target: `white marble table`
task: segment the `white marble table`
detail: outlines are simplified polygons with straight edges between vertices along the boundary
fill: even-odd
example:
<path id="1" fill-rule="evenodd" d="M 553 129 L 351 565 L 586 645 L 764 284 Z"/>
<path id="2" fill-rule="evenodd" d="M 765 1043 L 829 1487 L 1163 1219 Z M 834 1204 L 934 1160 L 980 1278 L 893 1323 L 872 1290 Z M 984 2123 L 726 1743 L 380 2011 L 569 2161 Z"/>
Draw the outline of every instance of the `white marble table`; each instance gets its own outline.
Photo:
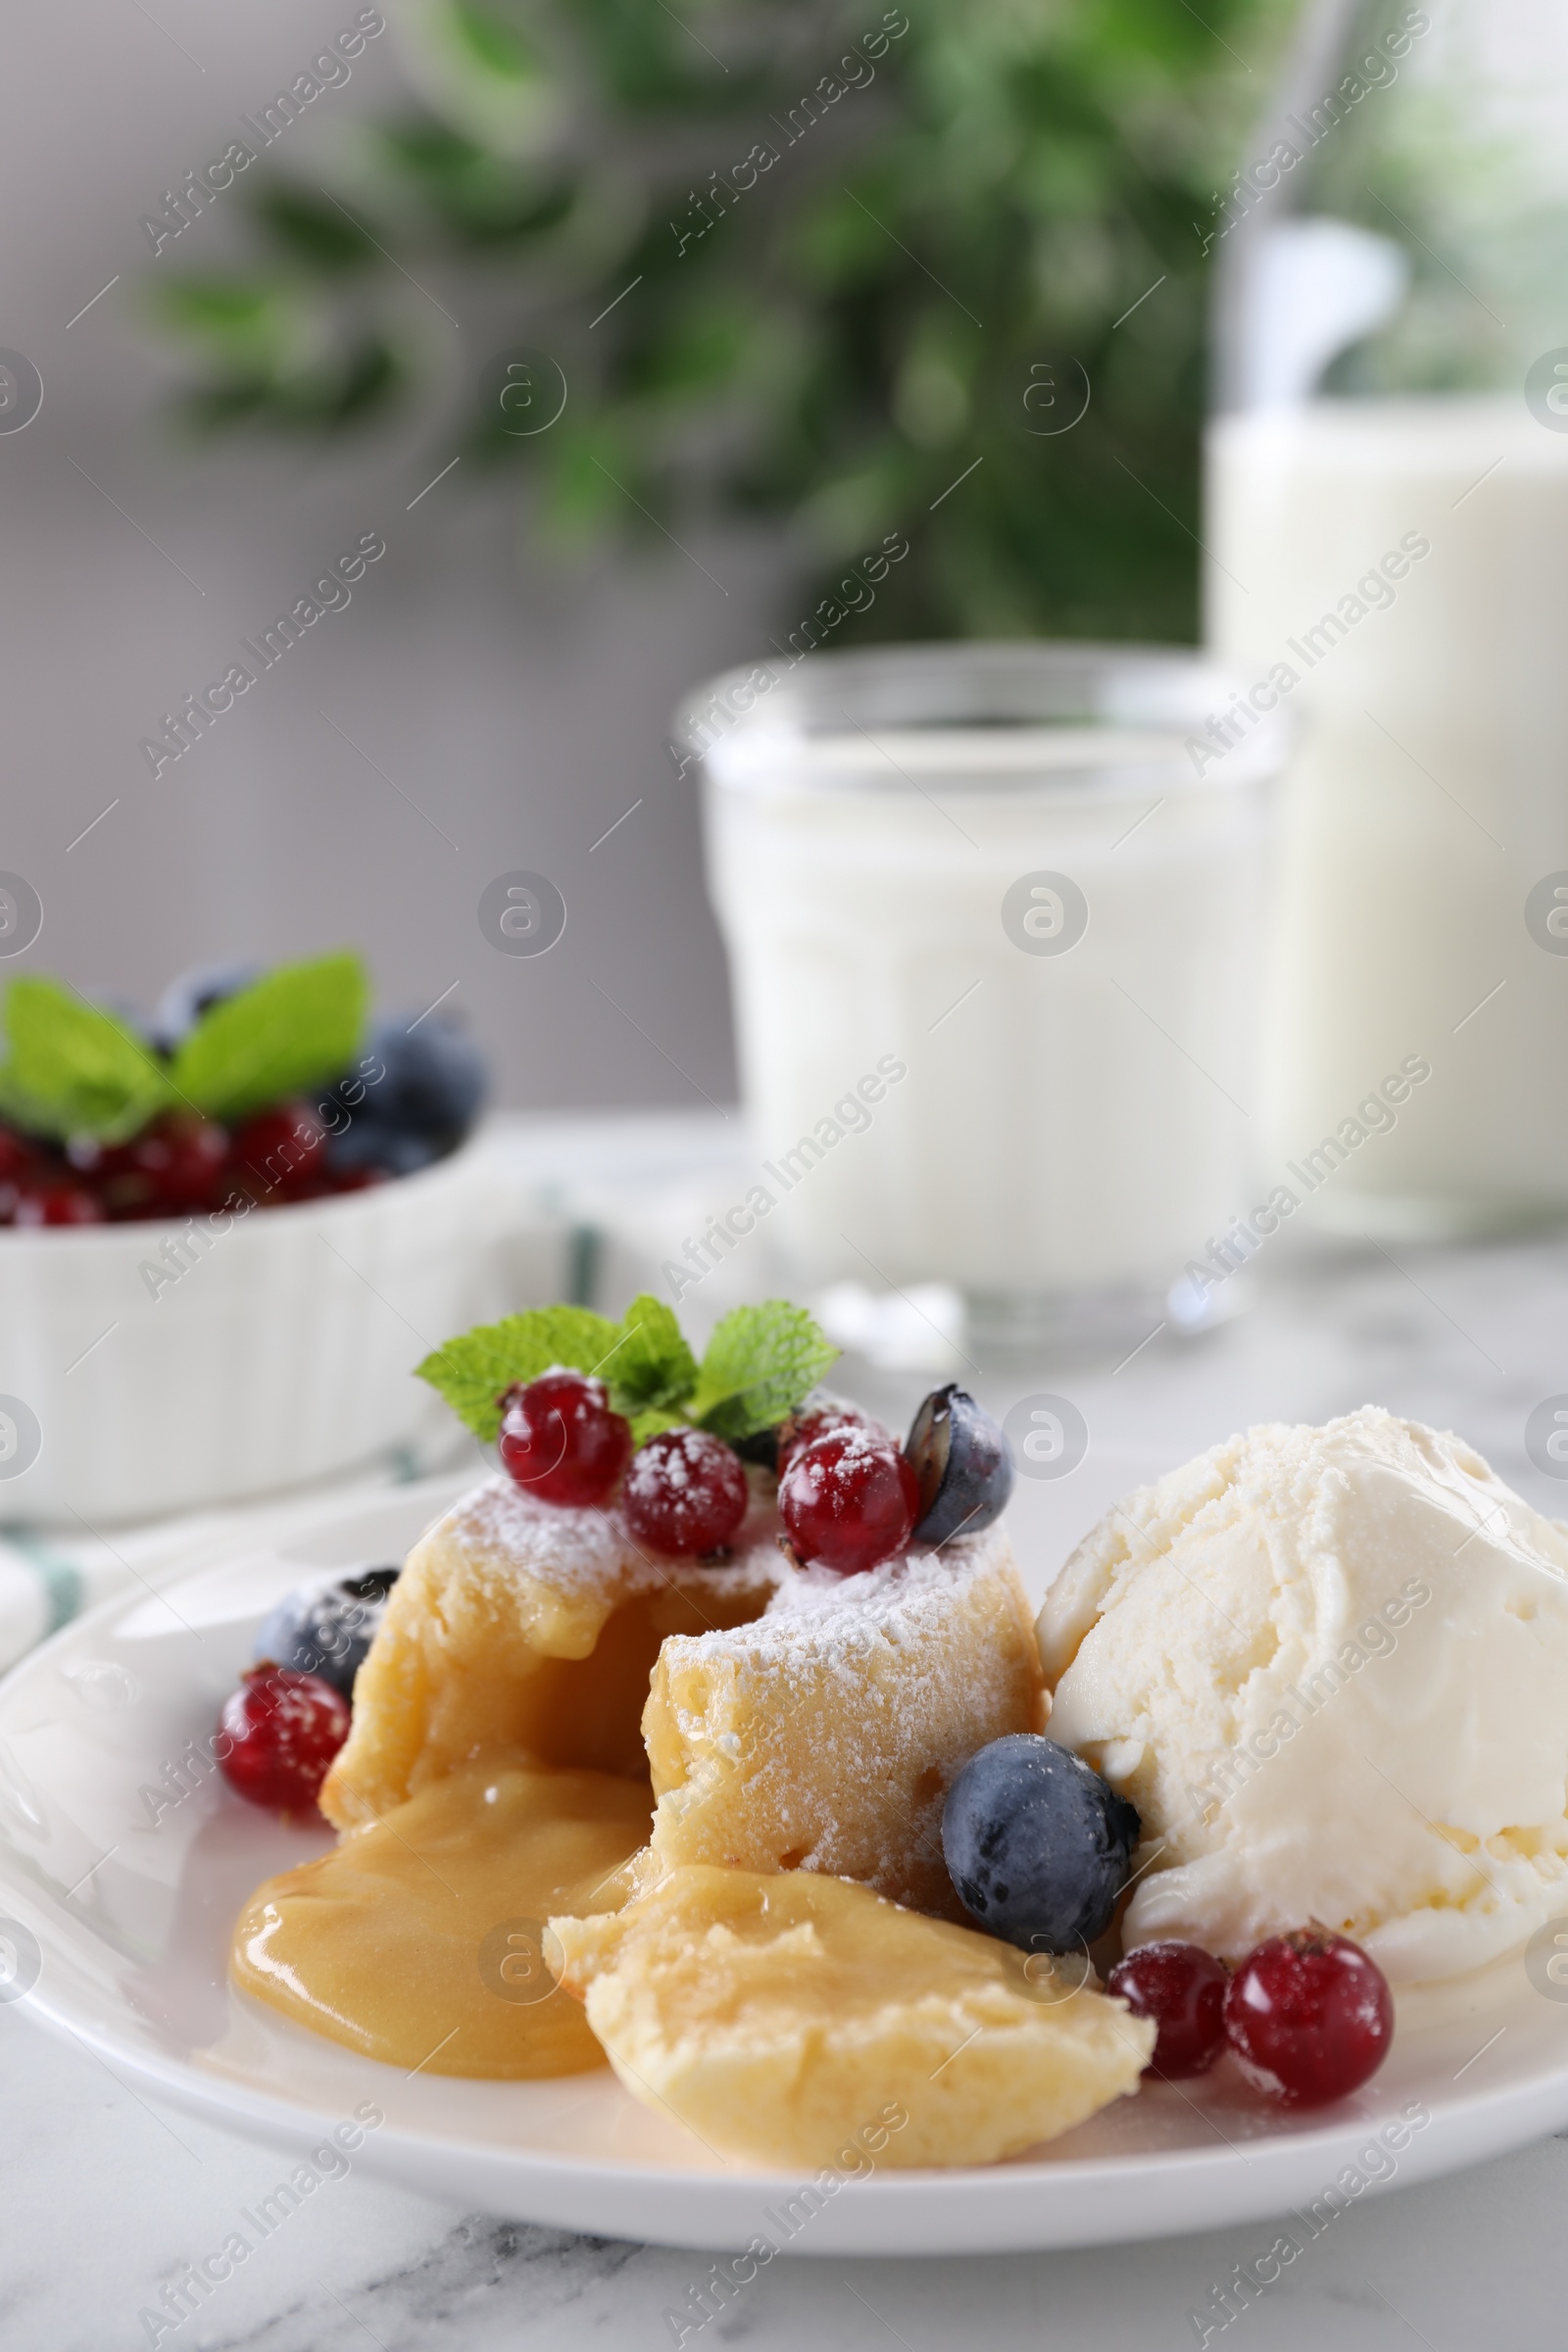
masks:
<path id="1" fill-rule="evenodd" d="M 1568 1493 L 1527 1460 L 1523 1426 L 1537 1402 L 1568 1388 L 1568 1241 L 1452 1251 L 1308 1251 L 1278 1261 L 1255 1312 L 1193 1344 L 1158 1339 L 1118 1371 L 1058 1363 L 988 1369 L 976 1385 L 995 1411 L 1038 1389 L 1069 1395 L 1089 1423 L 1090 1452 L 1069 1478 L 1021 1483 L 1014 1516 L 1020 1549 L 1037 1587 L 1112 1497 L 1250 1420 L 1321 1419 L 1369 1399 L 1465 1433 L 1542 1509 L 1568 1512 Z M 664 2315 L 702 2281 L 711 2257 L 579 2238 L 459 2213 L 353 2173 L 299 2210 L 165 2345 L 278 2352 L 576 2347 L 656 2348 L 678 2340 Z M 276 2176 L 273 2154 L 154 2106 L 83 2049 L 47 2040 L 18 2007 L 0 2008 L 0 2352 L 114 2352 L 154 2340 L 137 2316 L 185 2259 L 210 2248 Z M 1568 2146 L 1551 2139 L 1473 2172 L 1362 2202 L 1223 2333 L 1261 2352 L 1283 2346 L 1468 2348 L 1501 2330 L 1509 2342 L 1557 2342 L 1568 2286 L 1568 2243 L 1559 2221 L 1568 2184 Z M 982 2344 L 992 2352 L 1093 2345 L 1095 2352 L 1151 2352 L 1200 2341 L 1187 2313 L 1270 2241 L 1263 2224 L 1204 2236 L 1072 2253 L 921 2262 L 779 2261 L 688 2343 L 861 2349 Z M 891 1413 L 906 1411 L 924 1380 L 852 1372 L 848 1382 Z"/>
<path id="2" fill-rule="evenodd" d="M 470 2215 L 353 2176 L 322 2186 L 184 2327 L 159 2339 L 185 2352 L 653 2352 L 676 2342 L 663 2314 L 702 2282 L 710 2257 L 584 2238 Z M 8 2128 L 0 2137 L 0 2337 L 6 2352 L 122 2352 L 152 2341 L 137 2314 L 185 2262 L 213 2248 L 277 2178 L 276 2155 L 142 2101 L 86 2053 L 48 2040 L 13 2008 L 0 2011 L 0 2071 Z M 1210 2343 L 1259 2352 L 1468 2352 L 1496 2335 L 1510 2345 L 1560 2343 L 1568 2263 L 1561 2214 L 1568 2191 L 1568 2147 L 1560 2137 L 1470 2172 L 1348 2210 L 1267 2295 Z M 745 2344 L 761 2352 L 874 2352 L 878 2345 L 983 2347 L 993 2352 L 1158 2352 L 1199 2342 L 1186 2313 L 1270 2243 L 1271 2228 L 1259 2223 L 1208 2235 L 1078 2252 L 911 2262 L 778 2261 L 688 2345 Z"/>

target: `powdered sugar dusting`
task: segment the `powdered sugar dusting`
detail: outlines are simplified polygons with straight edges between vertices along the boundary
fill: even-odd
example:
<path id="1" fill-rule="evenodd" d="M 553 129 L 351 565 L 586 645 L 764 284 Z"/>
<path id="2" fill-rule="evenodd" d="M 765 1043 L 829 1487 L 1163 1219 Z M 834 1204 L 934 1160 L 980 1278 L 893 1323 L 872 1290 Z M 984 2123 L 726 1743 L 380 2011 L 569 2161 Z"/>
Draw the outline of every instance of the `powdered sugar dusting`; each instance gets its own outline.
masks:
<path id="1" fill-rule="evenodd" d="M 937 1550 L 913 1550 L 848 1578 L 816 1564 L 791 1575 L 777 1586 L 760 1620 L 733 1631 L 703 1638 L 721 1653 L 728 1646 L 736 1655 L 802 1647 L 819 1659 L 841 1651 L 847 1658 L 862 1647 L 868 1632 L 884 1636 L 896 1627 L 913 1632 L 944 1614 L 956 1587 L 990 1574 L 1012 1557 L 1009 1541 L 999 1525 L 972 1539 L 953 1543 Z"/>
<path id="2" fill-rule="evenodd" d="M 618 1508 L 556 1506 L 539 1501 L 505 1475 L 489 1478 L 460 1499 L 434 1533 L 485 1560 L 501 1575 L 514 1570 L 584 1600 L 599 1595 L 610 1606 L 639 1591 L 667 1584 L 674 1563 L 635 1543 Z M 760 1479 L 752 1485 L 749 1510 L 733 1544 L 733 1561 L 702 1569 L 720 1592 L 730 1585 L 781 1584 L 792 1574 L 777 1546 L 777 1517 Z"/>

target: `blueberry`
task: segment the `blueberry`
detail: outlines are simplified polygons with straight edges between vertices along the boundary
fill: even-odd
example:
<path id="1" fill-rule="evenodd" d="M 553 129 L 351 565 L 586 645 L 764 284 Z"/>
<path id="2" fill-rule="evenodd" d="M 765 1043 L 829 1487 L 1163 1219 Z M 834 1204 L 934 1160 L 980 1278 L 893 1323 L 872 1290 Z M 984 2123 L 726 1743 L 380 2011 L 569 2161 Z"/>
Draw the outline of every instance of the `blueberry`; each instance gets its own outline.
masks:
<path id="1" fill-rule="evenodd" d="M 433 1017 L 412 1026 L 412 1016 L 380 1022 L 373 1030 L 364 1062 L 328 1092 L 342 1109 L 327 1147 L 328 1164 L 338 1174 L 371 1167 L 399 1176 L 412 1174 L 454 1150 L 469 1129 L 487 1092 L 487 1072 L 479 1051 L 467 1030 L 455 1020 Z"/>
<path id="2" fill-rule="evenodd" d="M 366 1169 L 381 1170 L 395 1177 L 416 1173 L 444 1155 L 443 1144 L 436 1139 L 397 1130 L 363 1116 L 327 1139 L 327 1163 L 335 1175 Z"/>
<path id="3" fill-rule="evenodd" d="M 286 1669 L 318 1675 L 346 1697 L 351 1697 L 355 1677 L 384 1614 L 387 1597 L 401 1571 L 391 1566 L 367 1569 L 329 1584 L 299 1588 L 271 1609 L 257 1633 L 254 1655 Z"/>
<path id="4" fill-rule="evenodd" d="M 250 962 L 226 962 L 196 967 L 179 976 L 166 990 L 157 1006 L 152 1029 L 162 1051 L 172 1054 L 204 1013 L 239 993 L 263 975 L 264 966 Z"/>
<path id="5" fill-rule="evenodd" d="M 904 1449 L 919 1480 L 921 1514 L 910 1541 L 918 1544 L 939 1545 L 956 1535 L 973 1535 L 991 1524 L 1004 1510 L 1012 1490 L 1014 1472 L 1009 1444 L 1004 1432 L 965 1391 L 954 1384 L 929 1394 L 917 1411 Z"/>
<path id="6" fill-rule="evenodd" d="M 1094 1941 L 1109 1925 L 1141 1829 L 1139 1813 L 1084 1761 L 1047 1737 L 1023 1734 L 1004 1737 L 978 1751 L 957 1775 L 946 1801 L 942 1832 L 944 1851 L 955 1888 L 974 1919 L 990 1933 L 1031 1951 L 1067 1952 Z"/>
<path id="7" fill-rule="evenodd" d="M 776 1472 L 778 1465 L 780 1427 L 776 1425 L 745 1438 L 731 1441 L 733 1449 L 742 1460 Z"/>
<path id="8" fill-rule="evenodd" d="M 368 1104 L 373 1104 L 373 1116 L 387 1126 L 402 1132 L 457 1140 L 470 1127 L 486 1095 L 488 1082 L 484 1060 L 469 1031 L 457 1020 L 430 1016 L 412 1029 L 406 1019 L 392 1019 L 376 1025 L 368 1049 L 385 1066 L 385 1075 L 371 1085 Z"/>

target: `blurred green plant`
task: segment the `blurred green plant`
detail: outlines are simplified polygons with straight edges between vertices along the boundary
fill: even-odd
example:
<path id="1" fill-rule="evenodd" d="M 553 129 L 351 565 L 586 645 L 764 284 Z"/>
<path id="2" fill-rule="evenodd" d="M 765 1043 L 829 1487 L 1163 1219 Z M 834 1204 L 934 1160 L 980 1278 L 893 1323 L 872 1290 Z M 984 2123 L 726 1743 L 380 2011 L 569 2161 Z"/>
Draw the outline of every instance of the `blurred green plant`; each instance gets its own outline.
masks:
<path id="1" fill-rule="evenodd" d="M 412 0 L 394 21 L 416 100 L 398 120 L 367 127 L 341 194 L 247 172 L 255 264 L 160 289 L 162 318 L 196 345 L 202 380 L 181 405 L 196 425 L 343 433 L 403 403 L 447 399 L 413 284 L 513 326 L 512 347 L 550 355 L 569 393 L 550 430 L 519 435 L 514 391 L 468 351 L 463 454 L 530 476 L 533 528 L 558 547 L 731 514 L 787 520 L 808 595 L 827 591 L 843 563 L 893 530 L 911 542 L 858 635 L 1194 634 L 1208 233 L 1293 9 L 1291 1 L 1080 0 L 912 0 L 903 8 L 659 0 Z M 1040 429 L 1077 408 L 1075 361 L 1093 388 L 1083 419 L 1066 432 Z"/>

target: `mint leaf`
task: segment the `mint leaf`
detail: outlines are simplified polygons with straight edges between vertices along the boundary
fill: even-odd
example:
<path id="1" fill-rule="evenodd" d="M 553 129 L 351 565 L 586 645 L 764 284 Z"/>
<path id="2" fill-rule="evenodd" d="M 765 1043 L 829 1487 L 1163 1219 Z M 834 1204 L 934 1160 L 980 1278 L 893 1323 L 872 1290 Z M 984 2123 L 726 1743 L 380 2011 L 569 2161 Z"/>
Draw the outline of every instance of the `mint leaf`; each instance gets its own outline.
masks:
<path id="1" fill-rule="evenodd" d="M 557 1364 L 595 1374 L 603 1363 L 607 1379 L 622 1328 L 585 1307 L 562 1304 L 518 1313 L 451 1340 L 415 1368 L 436 1390 L 482 1442 L 491 1443 L 500 1431 L 500 1396 L 512 1385 L 530 1381 Z"/>
<path id="2" fill-rule="evenodd" d="M 605 1380 L 612 1408 L 630 1420 L 635 1443 L 690 1419 L 734 1442 L 773 1426 L 814 1386 L 838 1354 L 804 1309 L 779 1300 L 735 1309 L 717 1324 L 700 1370 L 669 1307 L 652 1295 L 636 1298 L 619 1326 L 582 1306 L 560 1305 L 519 1313 L 451 1340 L 416 1367 L 482 1442 L 494 1441 L 500 1426 L 499 1396 L 513 1384 L 529 1382 L 556 1364 L 575 1368 Z"/>
<path id="3" fill-rule="evenodd" d="M 230 1120 L 339 1077 L 350 1064 L 362 1041 L 368 999 L 368 979 L 358 956 L 343 952 L 275 969 L 207 1012 L 176 1049 L 171 1075 L 174 1089 L 187 1102 L 214 1117 Z"/>
<path id="4" fill-rule="evenodd" d="M 697 1385 L 698 1367 L 670 1307 L 653 1295 L 641 1295 L 629 1305 L 621 1326 L 622 1336 L 606 1361 L 601 1375 L 609 1384 L 612 1408 L 632 1419 L 635 1435 L 640 1417 L 659 1415 L 659 1427 L 668 1427 Z"/>
<path id="5" fill-rule="evenodd" d="M 805 1309 L 781 1299 L 735 1308 L 716 1325 L 702 1362 L 697 1390 L 686 1408 L 693 1420 L 732 1443 L 772 1427 L 807 1395 L 839 1355 Z"/>
<path id="6" fill-rule="evenodd" d="M 165 1071 L 155 1055 L 122 1021 L 49 979 L 28 975 L 12 980 L 6 994 L 3 1024 L 9 1054 L 0 1065 L 0 1113 L 27 1130 L 60 1139 L 80 1134 L 115 1143 L 134 1133 L 172 1100 Z"/>

